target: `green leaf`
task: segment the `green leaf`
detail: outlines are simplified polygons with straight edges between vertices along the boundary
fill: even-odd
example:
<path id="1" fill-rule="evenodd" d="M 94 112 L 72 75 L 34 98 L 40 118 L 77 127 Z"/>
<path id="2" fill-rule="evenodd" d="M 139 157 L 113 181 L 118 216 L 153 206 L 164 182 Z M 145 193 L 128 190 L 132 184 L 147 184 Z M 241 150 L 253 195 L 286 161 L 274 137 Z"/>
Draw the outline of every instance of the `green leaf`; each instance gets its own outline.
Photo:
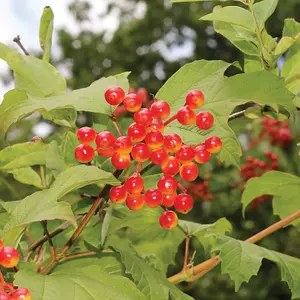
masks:
<path id="1" fill-rule="evenodd" d="M 6 61 L 10 68 L 14 71 L 15 77 L 15 85 L 17 89 L 24 90 L 29 94 L 33 96 L 37 96 L 44 97 L 63 92 L 65 92 L 66 88 L 66 84 L 65 80 L 52 65 L 47 62 L 31 56 L 24 56 L 16 52 L 2 43 L 0 43 L 0 58 Z"/>
<path id="2" fill-rule="evenodd" d="M 121 300 L 145 299 L 142 293 L 140 293 L 134 284 L 127 278 L 115 275 L 111 275 L 102 268 L 96 265 L 89 265 L 79 268 L 62 268 L 58 271 L 54 272 L 50 275 L 43 275 L 30 271 L 24 271 L 22 270 L 15 275 L 15 283 L 19 286 L 26 286 L 32 294 L 33 299 L 48 300 L 56 299 L 57 300 L 97 300 L 101 299 L 110 300 L 123 299 Z"/>
<path id="3" fill-rule="evenodd" d="M 40 189 L 44 188 L 43 187 L 42 185 L 40 176 L 30 167 L 26 167 L 24 168 L 14 169 L 9 171 L 14 177 L 14 179 L 24 184 L 33 185 Z"/>
<path id="4" fill-rule="evenodd" d="M 115 204 L 109 230 L 109 235 L 110 236 L 125 228 L 131 228 L 126 237 L 131 241 L 132 245 L 141 257 L 155 257 L 155 268 L 161 270 L 165 273 L 169 265 L 174 263 L 175 256 L 177 252 L 179 244 L 184 240 L 185 236 L 181 229 L 177 227 L 170 231 L 167 231 L 160 227 L 158 220 L 163 210 L 160 208 L 152 209 L 145 207 L 139 211 L 131 211 L 124 207 Z M 110 237 L 108 237 L 107 243 L 110 243 Z"/>
<path id="5" fill-rule="evenodd" d="M 145 295 L 147 300 L 168 300 L 170 294 L 173 300 L 181 299 L 184 300 L 194 299 L 187 295 L 182 292 L 169 282 L 165 276 L 161 273 L 153 268 L 141 258 L 136 254 L 134 254 L 130 251 L 124 248 L 120 245 L 113 248 L 120 253 L 123 264 L 124 263 L 127 273 L 131 275 L 139 290 Z"/>
<path id="6" fill-rule="evenodd" d="M 245 54 L 244 57 L 244 62 L 243 71 L 246 73 L 259 71 L 264 70 L 264 64 L 262 58 L 257 56 L 249 55 Z"/>
<path id="7" fill-rule="evenodd" d="M 260 31 L 264 28 L 264 25 L 267 20 L 274 12 L 278 4 L 278 0 L 263 0 L 263 1 L 256 3 L 253 5 L 253 9 L 257 24 Z"/>
<path id="8" fill-rule="evenodd" d="M 74 128 L 77 126 L 75 125 L 77 118 L 77 113 L 75 109 L 73 108 L 65 108 L 61 109 L 55 109 L 50 111 L 46 111 L 42 109 L 39 111 L 43 116 L 46 119 L 52 122 L 61 126 L 70 127 Z"/>
<path id="9" fill-rule="evenodd" d="M 299 210 L 298 196 L 300 192 L 300 178 L 294 175 L 277 171 L 271 171 L 264 174 L 258 178 L 253 178 L 248 181 L 246 185 L 242 197 L 243 211 L 245 214 L 245 209 L 252 200 L 264 194 L 276 196 L 273 200 L 273 208 L 274 214 L 279 215 L 280 218 L 284 218 L 293 213 Z M 293 222 L 294 225 L 299 226 L 300 224 L 300 220 Z"/>
<path id="10" fill-rule="evenodd" d="M 289 37 L 294 38 L 299 34 L 300 30 L 300 23 L 296 21 L 293 19 L 288 18 L 284 20 L 283 36 L 285 36 Z"/>
<path id="11" fill-rule="evenodd" d="M 79 142 L 75 133 L 69 131 L 64 134 L 63 139 L 62 137 L 63 142 L 61 146 L 61 150 L 62 154 L 66 167 L 74 166 L 75 165 L 79 165 L 73 154 L 74 153 L 74 149 L 79 145 Z"/>
<path id="12" fill-rule="evenodd" d="M 248 107 L 245 111 L 244 115 L 246 115 L 244 116 L 250 119 L 255 119 L 259 117 L 261 117 L 261 107 Z"/>
<path id="13" fill-rule="evenodd" d="M 119 75 L 100 79 L 91 84 L 89 87 L 68 92 L 57 95 L 44 98 L 28 96 L 24 92 L 17 90 L 12 90 L 5 94 L 4 99 L 0 107 L 0 117 L 1 121 L 0 126 L 0 131 L 5 133 L 11 125 L 34 112 L 43 110 L 50 111 L 60 108 L 73 108 L 77 111 L 85 111 L 105 114 L 110 116 L 114 108 L 106 102 L 104 96 L 105 90 L 111 86 L 119 86 L 127 91 L 129 87 L 127 79 L 128 73 L 123 73 Z"/>
<path id="14" fill-rule="evenodd" d="M 238 166 L 241 153 L 241 149 L 234 133 L 229 126 L 227 121 L 230 114 L 236 106 L 249 102 L 254 102 L 262 105 L 266 104 L 271 105 L 276 103 L 282 106 L 290 112 L 295 110 L 293 102 L 294 95 L 286 89 L 280 80 L 276 75 L 264 71 L 239 74 L 229 78 L 224 78 L 223 74 L 228 66 L 225 62 L 200 60 L 184 66 L 169 79 L 157 93 L 156 98 L 165 100 L 171 105 L 171 114 L 175 114 L 178 110 L 185 102 L 185 97 L 188 92 L 193 89 L 199 89 L 205 94 L 205 102 L 201 110 L 208 111 L 214 115 L 215 121 L 214 125 L 211 130 L 203 131 L 199 130 L 195 125 L 191 126 L 184 126 L 175 121 L 166 126 L 165 133 L 179 133 L 186 144 L 194 144 L 201 143 L 207 137 L 213 135 L 219 136 L 223 142 L 223 148 L 218 157 L 223 161 Z"/>
<path id="15" fill-rule="evenodd" d="M 236 1 L 241 1 L 239 0 L 173 0 L 169 1 L 172 3 L 183 2 L 205 2 L 209 1 L 214 2 L 221 2 Z"/>
<path id="16" fill-rule="evenodd" d="M 112 206 L 109 206 L 106 210 L 104 219 L 102 224 L 101 231 L 101 240 L 100 242 L 102 247 L 104 246 L 109 230 L 110 223 L 112 214 Z"/>
<path id="17" fill-rule="evenodd" d="M 217 9 L 211 13 L 204 16 L 200 18 L 200 20 L 209 21 L 219 21 L 223 22 L 240 26 L 250 31 L 255 32 L 255 24 L 253 19 L 249 11 L 240 7 L 236 6 L 228 6 Z"/>
<path id="18" fill-rule="evenodd" d="M 5 235 L 8 234 L 11 240 L 8 242 L 14 245 L 28 224 L 44 220 L 48 220 L 59 219 L 71 221 L 76 226 L 74 216 L 69 203 L 61 202 L 56 202 L 58 200 L 71 191 L 90 184 L 118 184 L 119 182 L 113 175 L 97 168 L 98 167 L 81 165 L 70 168 L 59 174 L 49 189 L 34 193 L 22 200 L 18 201 L 2 203 L 2 206 L 9 212 L 10 218 L 3 231 Z M 9 235 L 9 231 L 10 231 L 17 227 L 20 229 L 17 235 L 13 236 Z"/>
<path id="19" fill-rule="evenodd" d="M 153 175 L 148 175 L 142 176 L 144 183 L 144 189 L 147 190 L 152 188 L 156 188 L 157 186 L 157 184 L 158 180 L 164 175 L 161 173 Z"/>
<path id="20" fill-rule="evenodd" d="M 35 142 L 31 142 L 16 144 L 12 146 L 4 148 L 0 153 L 0 169 L 5 170 L 9 170 L 31 166 L 36 165 L 46 165 L 46 156 L 49 146 L 50 145 L 37 141 Z"/>
<path id="21" fill-rule="evenodd" d="M 264 258 L 274 262 L 281 269 L 281 279 L 287 283 L 292 293 L 292 299 L 300 298 L 300 259 L 299 259 L 273 251 L 245 242 L 237 240 L 224 236 L 217 236 L 217 245 L 214 250 L 219 252 L 219 258 L 221 262 L 221 269 L 223 274 L 228 273 L 230 277 L 235 283 L 235 290 L 237 291 L 243 282 L 248 282 L 251 277 L 257 274 Z"/>
<path id="22" fill-rule="evenodd" d="M 295 40 L 296 39 L 292 39 L 294 38 L 284 36 L 284 37 L 281 38 L 275 49 L 274 55 L 280 56 L 281 55 L 284 53 L 294 44 Z"/>
<path id="23" fill-rule="evenodd" d="M 50 57 L 52 42 L 53 27 L 53 23 L 54 15 L 52 9 L 48 6 L 46 6 L 43 11 L 43 13 L 40 22 L 39 36 L 41 49 L 44 51 L 43 56 L 43 60 L 47 61 L 48 62 L 50 61 Z"/>

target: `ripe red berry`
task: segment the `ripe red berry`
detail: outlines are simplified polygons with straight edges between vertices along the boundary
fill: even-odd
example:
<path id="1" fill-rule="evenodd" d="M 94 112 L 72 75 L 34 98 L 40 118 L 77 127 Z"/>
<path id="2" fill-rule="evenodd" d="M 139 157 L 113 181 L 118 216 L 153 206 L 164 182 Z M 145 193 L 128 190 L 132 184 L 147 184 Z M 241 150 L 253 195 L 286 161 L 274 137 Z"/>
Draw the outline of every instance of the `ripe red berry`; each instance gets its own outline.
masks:
<path id="1" fill-rule="evenodd" d="M 102 148 L 100 149 L 105 149 L 113 146 L 116 140 L 116 139 L 112 133 L 108 131 L 105 131 L 98 133 L 95 140 L 97 147 Z"/>
<path id="2" fill-rule="evenodd" d="M 177 118 L 178 122 L 182 124 L 183 125 L 190 125 L 195 123 L 196 117 L 196 113 L 189 107 L 191 106 L 185 106 L 178 110 L 177 114 Z"/>
<path id="3" fill-rule="evenodd" d="M 163 196 L 161 192 L 157 189 L 150 189 L 145 193 L 144 198 L 146 203 L 149 207 L 154 208 L 160 206 L 162 203 Z"/>
<path id="4" fill-rule="evenodd" d="M 133 94 L 128 94 L 125 98 L 123 103 L 128 112 L 136 112 L 141 109 L 142 105 L 142 101 L 140 97 L 136 94 L 132 93 Z"/>
<path id="5" fill-rule="evenodd" d="M 172 193 L 174 194 L 163 194 L 162 206 L 163 205 L 165 207 L 172 207 L 174 204 L 174 202 L 177 196 L 177 193 Z"/>
<path id="6" fill-rule="evenodd" d="M 157 101 L 152 104 L 151 109 L 152 114 L 155 119 L 166 119 L 170 114 L 170 107 L 168 103 L 164 101 Z"/>
<path id="7" fill-rule="evenodd" d="M 132 142 L 130 138 L 126 136 L 122 136 L 118 138 L 117 138 L 113 146 L 113 148 L 116 153 L 123 154 L 129 154 L 132 150 L 133 146 Z"/>
<path id="8" fill-rule="evenodd" d="M 133 142 L 140 142 L 144 140 L 146 136 L 146 128 L 145 126 L 141 124 L 134 123 L 130 125 L 128 129 L 128 137 L 130 137 Z"/>
<path id="9" fill-rule="evenodd" d="M 0 300 L 12 300 L 11 296 L 10 296 L 5 292 L 0 292 Z"/>
<path id="10" fill-rule="evenodd" d="M 158 190 L 164 194 L 175 194 L 177 189 L 178 184 L 177 180 L 173 177 L 169 175 L 165 175 L 158 180 L 157 184 Z"/>
<path id="11" fill-rule="evenodd" d="M 152 114 L 150 110 L 146 108 L 141 108 L 139 111 L 135 112 L 133 116 L 134 120 L 136 123 L 141 124 L 147 126 L 151 124 L 153 119 L 153 118 Z"/>
<path id="12" fill-rule="evenodd" d="M 206 150 L 205 145 L 200 144 L 194 149 L 195 153 L 195 157 L 194 158 L 196 162 L 200 164 L 204 164 L 210 160 L 211 154 Z"/>
<path id="13" fill-rule="evenodd" d="M 148 92 L 146 88 L 139 88 L 137 91 L 137 93 L 141 99 L 143 103 L 143 104 L 147 104 L 149 100 L 148 96 Z"/>
<path id="14" fill-rule="evenodd" d="M 104 149 L 100 148 L 97 148 L 97 153 L 102 156 L 105 157 L 111 157 L 113 155 L 114 151 L 115 150 L 111 147 L 109 148 Z"/>
<path id="15" fill-rule="evenodd" d="M 147 127 L 147 133 L 153 131 L 160 131 L 162 134 L 164 130 L 164 125 L 162 121 L 158 119 L 153 119 L 151 124 Z"/>
<path id="16" fill-rule="evenodd" d="M 138 162 L 143 162 L 147 161 L 150 157 L 151 156 L 151 152 L 148 146 L 144 143 L 139 143 L 135 145 L 134 146 L 131 153 L 133 159 Z"/>
<path id="17" fill-rule="evenodd" d="M 212 153 L 216 153 L 220 151 L 222 147 L 222 142 L 220 138 L 216 136 L 214 136 L 207 138 L 205 141 L 205 147 L 208 152 Z"/>
<path id="18" fill-rule="evenodd" d="M 124 186 L 127 192 L 131 194 L 139 194 L 143 191 L 144 187 L 144 182 L 141 176 L 139 175 L 133 175 L 125 180 Z"/>
<path id="19" fill-rule="evenodd" d="M 207 130 L 211 128 L 212 127 L 214 122 L 214 118 L 213 115 L 208 112 L 199 112 L 196 117 L 196 125 L 197 125 L 199 129 L 203 130 Z"/>
<path id="20" fill-rule="evenodd" d="M 76 160 L 81 163 L 85 163 L 89 162 L 93 159 L 94 155 L 94 149 L 89 145 L 83 145 L 81 144 L 76 147 L 74 151 L 74 155 Z"/>
<path id="21" fill-rule="evenodd" d="M 151 160 L 153 164 L 161 165 L 162 163 L 166 162 L 169 158 L 169 156 L 165 149 L 161 148 L 162 149 L 153 150 L 151 154 Z"/>
<path id="22" fill-rule="evenodd" d="M 111 188 L 109 192 L 109 199 L 114 203 L 120 203 L 118 204 L 124 203 L 127 197 L 127 193 L 125 187 L 123 186 L 115 186 Z"/>
<path id="23" fill-rule="evenodd" d="M 197 165 L 195 163 L 191 162 L 189 163 L 183 164 L 180 168 L 180 177 L 185 181 L 193 181 L 197 178 L 199 170 Z"/>
<path id="24" fill-rule="evenodd" d="M 13 300 L 30 300 L 32 299 L 31 294 L 28 289 L 24 288 L 19 288 L 13 292 L 11 298 Z"/>
<path id="25" fill-rule="evenodd" d="M 176 152 L 180 149 L 182 145 L 182 141 L 179 135 L 177 134 L 170 134 L 166 136 L 164 140 L 164 147 L 167 152 Z"/>
<path id="26" fill-rule="evenodd" d="M 164 138 L 163 134 L 159 131 L 152 131 L 148 133 L 147 134 L 145 138 L 145 143 L 152 149 L 157 149 L 161 147 L 164 143 Z"/>
<path id="27" fill-rule="evenodd" d="M 97 134 L 92 128 L 88 127 L 82 127 L 77 131 L 77 135 L 78 141 L 82 144 L 88 145 L 92 143 L 95 139 L 96 134 Z"/>
<path id="28" fill-rule="evenodd" d="M 193 109 L 200 108 L 204 103 L 204 96 L 202 92 L 198 90 L 191 90 L 186 96 L 186 103 L 189 107 Z"/>
<path id="29" fill-rule="evenodd" d="M 0 251 L 3 249 L 4 245 L 2 240 L 0 240 Z"/>
<path id="30" fill-rule="evenodd" d="M 174 203 L 174 208 L 179 212 L 185 214 L 189 212 L 193 208 L 194 204 L 193 197 L 188 194 L 181 194 L 177 196 Z"/>
<path id="31" fill-rule="evenodd" d="M 20 258 L 20 256 L 18 252 L 15 248 L 7 246 L 6 247 L 2 247 L 4 248 L 0 251 L 0 265 L 1 265 L 5 268 L 11 268 L 16 267 L 19 262 Z"/>
<path id="32" fill-rule="evenodd" d="M 112 156 L 111 161 L 112 164 L 115 168 L 120 169 L 124 169 L 130 166 L 131 160 L 130 155 L 128 154 L 120 154 L 115 152 Z"/>
<path id="33" fill-rule="evenodd" d="M 164 174 L 173 176 L 177 174 L 179 172 L 180 164 L 178 160 L 174 157 L 169 157 L 169 159 L 165 162 L 162 163 L 161 168 L 161 169 Z"/>
<path id="34" fill-rule="evenodd" d="M 140 194 L 130 194 L 127 196 L 126 203 L 127 207 L 131 210 L 138 210 L 142 208 L 144 204 L 144 196 Z"/>
<path id="35" fill-rule="evenodd" d="M 177 225 L 178 221 L 178 218 L 175 212 L 167 210 L 168 211 L 163 212 L 159 219 L 160 225 L 163 228 L 169 230 L 173 229 Z"/>
<path id="36" fill-rule="evenodd" d="M 195 152 L 193 148 L 189 146 L 185 145 L 181 145 L 183 146 L 176 152 L 175 156 L 180 163 L 186 163 L 190 162 L 194 159 L 195 155 Z"/>
<path id="37" fill-rule="evenodd" d="M 119 87 L 112 87 L 108 89 L 107 89 L 104 96 L 105 96 L 106 101 L 111 105 L 117 105 L 123 102 L 123 101 L 125 97 L 125 92 Z"/>

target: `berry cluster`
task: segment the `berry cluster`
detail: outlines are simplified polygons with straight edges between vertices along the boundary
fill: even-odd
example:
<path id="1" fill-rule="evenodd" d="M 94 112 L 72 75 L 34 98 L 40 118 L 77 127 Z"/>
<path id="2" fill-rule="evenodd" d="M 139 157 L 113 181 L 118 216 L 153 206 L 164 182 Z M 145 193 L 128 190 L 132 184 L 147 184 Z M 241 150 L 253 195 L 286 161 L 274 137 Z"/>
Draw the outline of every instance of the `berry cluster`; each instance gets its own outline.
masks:
<path id="1" fill-rule="evenodd" d="M 243 179 L 244 184 L 245 183 L 251 178 L 255 177 L 259 177 L 263 174 L 269 171 L 278 169 L 278 156 L 270 151 L 265 152 L 265 156 L 268 160 L 266 162 L 262 160 L 251 157 L 251 156 L 247 157 L 246 163 L 242 166 L 241 171 L 241 175 Z M 269 195 L 262 195 L 262 196 L 255 198 L 252 202 L 252 209 L 256 209 L 259 204 L 269 199 Z"/>
<path id="2" fill-rule="evenodd" d="M 204 181 L 202 182 L 197 182 L 193 183 L 188 186 L 188 193 L 195 196 L 196 197 L 200 198 L 201 201 L 209 201 L 213 199 L 213 195 L 210 191 L 210 185 L 208 181 Z"/>
<path id="3" fill-rule="evenodd" d="M 275 120 L 267 117 L 263 117 L 261 120 L 263 127 L 264 132 L 267 133 L 270 138 L 270 145 L 274 145 L 278 144 L 280 147 L 285 148 L 289 148 L 293 140 L 293 137 L 291 131 L 290 131 L 288 122 Z"/>
<path id="4" fill-rule="evenodd" d="M 146 108 L 142 108 L 143 103 L 138 94 L 132 93 L 127 94 L 119 87 L 111 87 L 105 93 L 105 100 L 112 105 L 118 105 L 122 103 L 128 112 L 134 113 L 133 118 L 135 122 L 128 127 L 127 136 L 115 137 L 109 130 L 97 133 L 91 128 L 85 126 L 77 131 L 77 137 L 81 144 L 75 148 L 75 158 L 82 163 L 90 162 L 94 156 L 94 149 L 91 145 L 95 140 L 97 153 L 104 157 L 111 157 L 111 162 L 114 167 L 121 170 L 129 167 L 132 161 L 138 162 L 138 167 L 134 174 L 125 181 L 123 185 L 114 187 L 110 190 L 109 197 L 112 202 L 119 203 L 126 203 L 127 207 L 132 210 L 141 209 L 145 203 L 150 207 L 162 206 L 168 208 L 173 206 L 178 212 L 185 213 L 189 212 L 193 206 L 193 200 L 191 196 L 185 193 L 185 190 L 174 177 L 178 174 L 185 181 L 192 182 L 197 178 L 199 170 L 197 164 L 203 164 L 209 161 L 211 154 L 219 152 L 222 146 L 222 140 L 216 136 L 208 137 L 205 142 L 197 145 L 185 145 L 179 135 L 174 133 L 166 135 L 163 134 L 165 126 L 175 120 L 184 125 L 196 124 L 199 129 L 208 130 L 213 126 L 214 118 L 209 112 L 202 111 L 197 114 L 194 110 L 201 107 L 205 101 L 202 92 L 195 90 L 190 91 L 186 96 L 186 103 L 174 116 L 170 117 L 171 108 L 167 102 L 154 99 L 150 106 Z M 141 164 L 150 160 L 154 165 L 159 165 L 164 176 L 158 181 L 156 189 L 144 190 L 144 183 L 139 173 Z M 177 223 L 177 216 L 174 212 L 167 209 L 160 217 L 160 225 L 167 229 L 172 229 Z M 184 193 L 176 195 L 179 187 Z"/>
<path id="5" fill-rule="evenodd" d="M 5 282 L 2 274 L 0 270 L 0 300 L 31 300 L 31 293 L 25 288 L 16 288 L 13 284 L 7 283 Z M 20 259 L 20 256 L 18 252 L 15 248 L 7 246 L 4 246 L 3 242 L 0 239 L 0 265 L 5 268 L 12 268 L 16 267 Z"/>

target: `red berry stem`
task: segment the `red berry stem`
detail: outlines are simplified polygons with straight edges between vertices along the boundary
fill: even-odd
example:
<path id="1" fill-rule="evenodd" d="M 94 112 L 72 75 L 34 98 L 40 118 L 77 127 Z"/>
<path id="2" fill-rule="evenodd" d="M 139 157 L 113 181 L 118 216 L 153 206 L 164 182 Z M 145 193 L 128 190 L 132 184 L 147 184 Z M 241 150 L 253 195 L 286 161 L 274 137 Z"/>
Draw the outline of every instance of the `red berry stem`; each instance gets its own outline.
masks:
<path id="1" fill-rule="evenodd" d="M 5 281 L 3 275 L 1 271 L 0 272 L 0 291 L 2 291 Z"/>
<path id="2" fill-rule="evenodd" d="M 183 193 L 187 193 L 187 188 L 185 188 L 182 184 L 178 182 L 178 187 Z"/>
<path id="3" fill-rule="evenodd" d="M 177 114 L 175 114 L 175 115 L 171 117 L 164 122 L 164 126 L 168 125 L 168 124 L 177 119 Z"/>
<path id="4" fill-rule="evenodd" d="M 250 150 L 256 146 L 256 145 L 260 143 L 266 134 L 266 132 L 264 131 L 262 131 L 257 138 L 251 141 L 248 146 L 246 150 L 244 151 L 246 152 Z"/>
<path id="5" fill-rule="evenodd" d="M 139 162 L 135 171 L 134 174 L 139 175 L 142 168 L 142 164 L 143 163 Z"/>
<path id="6" fill-rule="evenodd" d="M 119 136 L 123 136 L 122 130 L 121 129 L 116 119 L 115 120 L 113 117 L 112 122 L 115 127 L 117 131 Z"/>
<path id="7" fill-rule="evenodd" d="M 152 104 L 156 102 L 156 98 L 153 98 L 146 107 L 148 110 L 152 105 Z"/>

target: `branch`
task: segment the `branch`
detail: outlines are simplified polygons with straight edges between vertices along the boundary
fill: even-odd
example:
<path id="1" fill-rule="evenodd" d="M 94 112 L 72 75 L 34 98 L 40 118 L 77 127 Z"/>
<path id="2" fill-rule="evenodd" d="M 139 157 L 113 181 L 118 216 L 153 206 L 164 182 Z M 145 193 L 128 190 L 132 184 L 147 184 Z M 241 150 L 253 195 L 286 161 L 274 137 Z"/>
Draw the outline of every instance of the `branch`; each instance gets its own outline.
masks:
<path id="1" fill-rule="evenodd" d="M 193 275 L 189 278 L 186 273 L 182 271 L 168 278 L 171 283 L 176 284 L 183 281 L 192 281 L 202 276 L 213 268 L 220 263 L 219 256 L 214 256 L 216 257 L 211 258 L 200 264 L 195 266 L 193 269 Z M 297 219 L 300 218 L 300 210 L 296 212 L 276 223 L 267 228 L 246 240 L 245 242 L 251 243 L 255 243 L 268 236 L 278 230 L 290 224 Z"/>
<path id="2" fill-rule="evenodd" d="M 49 232 L 47 228 L 47 221 L 41 221 L 41 223 L 44 229 L 44 232 L 47 237 L 48 242 L 49 244 L 51 256 L 53 260 L 56 260 L 56 254 L 53 242 L 50 236 Z"/>
<path id="3" fill-rule="evenodd" d="M 74 259 L 75 258 L 88 256 L 95 255 L 101 252 L 99 251 L 88 251 L 84 252 L 81 252 L 68 255 L 61 259 L 60 262 L 64 262 L 68 260 Z"/>
<path id="4" fill-rule="evenodd" d="M 192 238 L 188 235 L 186 236 L 185 251 L 184 262 L 183 267 L 183 271 L 187 270 L 188 268 L 188 264 L 189 248 L 190 238 Z"/>
<path id="5" fill-rule="evenodd" d="M 30 55 L 28 51 L 26 49 L 21 42 L 21 39 L 19 35 L 17 35 L 13 40 L 21 49 L 24 53 L 27 57 L 28 56 Z"/>

